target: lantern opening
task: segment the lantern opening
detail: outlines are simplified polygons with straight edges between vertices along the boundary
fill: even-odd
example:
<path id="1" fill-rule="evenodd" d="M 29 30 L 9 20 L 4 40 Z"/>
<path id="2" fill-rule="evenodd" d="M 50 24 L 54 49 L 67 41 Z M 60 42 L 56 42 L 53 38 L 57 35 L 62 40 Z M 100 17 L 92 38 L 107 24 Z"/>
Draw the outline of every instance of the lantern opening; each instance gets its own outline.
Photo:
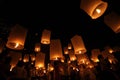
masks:
<path id="1" fill-rule="evenodd" d="M 96 5 L 96 7 L 93 11 L 92 15 L 91 13 L 92 19 L 95 19 L 101 16 L 101 14 L 102 16 L 105 11 L 106 11 L 108 4 L 105 2 L 100 3 L 97 7 Z"/>

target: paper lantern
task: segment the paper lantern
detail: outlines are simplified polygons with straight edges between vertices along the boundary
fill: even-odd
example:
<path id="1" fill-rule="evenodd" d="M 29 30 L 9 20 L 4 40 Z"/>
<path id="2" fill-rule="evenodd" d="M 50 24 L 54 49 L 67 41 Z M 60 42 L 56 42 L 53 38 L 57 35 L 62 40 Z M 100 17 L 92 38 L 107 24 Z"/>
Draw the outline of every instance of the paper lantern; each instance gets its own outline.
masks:
<path id="1" fill-rule="evenodd" d="M 25 54 L 23 60 L 23 62 L 29 62 L 29 54 Z"/>
<path id="2" fill-rule="evenodd" d="M 78 63 L 81 64 L 86 64 L 86 62 L 90 62 L 89 61 L 88 56 L 85 54 L 80 54 L 76 55 Z M 88 64 L 89 63 L 87 63 L 87 64 Z"/>
<path id="3" fill-rule="evenodd" d="M 22 59 L 22 53 L 10 51 L 11 52 L 7 54 L 9 54 L 10 57 L 11 55 L 11 59 L 12 58 L 10 63 L 11 67 L 10 71 L 12 71 L 13 68 L 17 65 L 18 61 Z"/>
<path id="4" fill-rule="evenodd" d="M 70 42 L 68 45 L 68 49 L 72 49 L 72 44 Z"/>
<path id="5" fill-rule="evenodd" d="M 34 52 L 35 51 L 36 52 L 40 52 L 41 48 L 40 43 L 36 43 L 35 46 Z"/>
<path id="6" fill-rule="evenodd" d="M 43 53 L 39 53 L 37 54 L 36 54 L 35 67 L 38 68 L 45 68 L 45 54 Z"/>
<path id="7" fill-rule="evenodd" d="M 112 12 L 108 14 L 109 15 L 104 16 L 104 21 L 107 26 L 111 28 L 109 29 L 112 29 L 115 33 L 119 33 L 120 31 L 120 15 L 116 14 L 118 13 Z"/>
<path id="8" fill-rule="evenodd" d="M 35 58 L 35 54 L 31 54 L 30 53 L 31 61 L 35 61 L 36 57 Z"/>
<path id="9" fill-rule="evenodd" d="M 51 31 L 44 29 L 42 33 L 41 42 L 43 44 L 50 44 L 50 41 Z"/>
<path id="10" fill-rule="evenodd" d="M 77 59 L 75 55 L 73 50 L 71 50 L 70 49 L 69 54 L 70 61 L 75 61 Z"/>
<path id="11" fill-rule="evenodd" d="M 68 48 L 66 47 L 64 47 L 64 54 L 68 54 Z"/>
<path id="12" fill-rule="evenodd" d="M 55 40 L 51 40 L 50 49 L 50 60 L 58 60 L 58 58 L 63 58 L 62 50 L 62 46 L 60 40 L 58 39 L 53 39 Z"/>
<path id="13" fill-rule="evenodd" d="M 107 8 L 108 4 L 108 3 L 101 0 L 81 0 L 80 4 L 80 8 L 86 12 L 92 19 L 96 19 L 103 15 Z"/>
<path id="14" fill-rule="evenodd" d="M 5 41 L 3 41 L 0 37 L 0 53 L 2 53 L 4 49 L 5 45 Z"/>
<path id="15" fill-rule="evenodd" d="M 82 54 L 86 52 L 86 49 L 84 44 L 83 41 L 82 37 L 78 35 L 76 35 L 72 37 L 71 40 L 75 53 L 76 54 Z"/>
<path id="16" fill-rule="evenodd" d="M 94 62 L 99 62 L 98 55 L 100 55 L 100 49 L 93 49 L 91 52 L 91 60 Z"/>
<path id="17" fill-rule="evenodd" d="M 19 25 L 15 25 L 15 26 L 11 28 L 11 32 L 10 32 L 6 46 L 11 49 L 18 50 L 22 50 L 24 48 L 25 38 L 26 40 L 27 30 L 26 29 Z"/>

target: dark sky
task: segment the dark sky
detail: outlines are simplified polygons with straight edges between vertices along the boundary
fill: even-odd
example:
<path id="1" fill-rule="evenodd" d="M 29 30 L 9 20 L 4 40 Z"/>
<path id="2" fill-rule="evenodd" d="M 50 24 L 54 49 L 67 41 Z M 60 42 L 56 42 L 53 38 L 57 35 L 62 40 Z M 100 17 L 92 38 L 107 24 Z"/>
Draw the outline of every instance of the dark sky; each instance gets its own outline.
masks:
<path id="1" fill-rule="evenodd" d="M 71 38 L 76 34 L 81 35 L 83 38 L 85 45 L 87 49 L 100 48 L 101 48 L 107 45 L 113 46 L 117 45 L 120 46 L 120 34 L 116 34 L 107 26 L 105 24 L 103 20 L 103 17 L 112 11 L 114 11 L 120 14 L 120 6 L 118 3 L 119 0 L 103 0 L 107 2 L 108 2 L 108 7 L 106 11 L 100 18 L 93 20 L 82 10 L 80 8 L 80 1 L 76 2 L 69 1 L 64 0 L 58 1 L 49 1 L 41 0 L 43 1 L 35 0 L 28 1 L 22 0 L 14 0 L 16 1 L 10 0 L 1 0 L 0 3 L 0 21 L 7 24 L 19 24 L 23 26 L 29 30 L 28 34 L 27 43 L 28 44 L 33 43 L 40 40 L 40 36 L 43 29 L 48 29 L 52 31 L 51 35 L 51 39 L 55 39 L 57 38 L 61 39 L 62 45 L 66 45 L 65 46 L 70 42 L 70 38 Z M 34 36 L 36 32 L 37 34 L 38 32 L 38 36 Z"/>

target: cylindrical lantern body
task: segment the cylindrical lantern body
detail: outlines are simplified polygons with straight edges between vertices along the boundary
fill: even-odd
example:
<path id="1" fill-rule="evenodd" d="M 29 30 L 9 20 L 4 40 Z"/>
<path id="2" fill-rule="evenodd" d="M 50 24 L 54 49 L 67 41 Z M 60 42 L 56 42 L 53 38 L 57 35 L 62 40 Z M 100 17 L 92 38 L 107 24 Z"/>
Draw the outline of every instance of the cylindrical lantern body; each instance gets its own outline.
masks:
<path id="1" fill-rule="evenodd" d="M 2 53 L 5 46 L 5 40 L 4 42 L 1 38 L 0 41 L 0 53 Z"/>
<path id="2" fill-rule="evenodd" d="M 119 33 L 120 31 L 120 15 L 116 14 L 118 13 L 112 12 L 108 14 L 109 15 L 104 16 L 104 21 L 106 25 L 112 29 L 115 33 Z"/>
<path id="3" fill-rule="evenodd" d="M 50 41 L 51 31 L 44 29 L 46 30 L 43 30 L 41 39 L 41 43 L 44 44 L 50 44 Z"/>
<path id="4" fill-rule="evenodd" d="M 41 48 L 40 43 L 36 43 L 35 46 L 34 52 L 35 51 L 36 52 L 40 52 Z"/>
<path id="5" fill-rule="evenodd" d="M 31 61 L 35 61 L 36 57 L 35 58 L 35 54 L 31 54 L 30 53 Z"/>
<path id="6" fill-rule="evenodd" d="M 13 68 L 17 65 L 18 61 L 22 59 L 22 53 L 16 52 L 11 51 L 9 54 L 10 57 L 11 55 L 11 59 L 12 58 L 10 63 L 11 65 L 11 70 L 10 70 L 11 72 Z"/>
<path id="7" fill-rule="evenodd" d="M 64 47 L 64 54 L 68 54 L 68 52 L 69 52 L 67 47 Z"/>
<path id="8" fill-rule="evenodd" d="M 100 49 L 93 49 L 91 52 L 91 60 L 94 62 L 99 62 L 98 55 L 100 55 Z"/>
<path id="9" fill-rule="evenodd" d="M 43 53 L 39 53 L 37 54 L 36 54 L 35 67 L 38 68 L 45 68 L 45 54 Z"/>
<path id="10" fill-rule="evenodd" d="M 77 54 L 82 54 L 86 52 L 86 50 L 82 37 L 78 35 L 75 35 L 75 36 L 71 38 L 71 41 L 76 55 Z"/>
<path id="11" fill-rule="evenodd" d="M 77 55 L 76 55 L 78 63 L 81 64 L 87 64 L 85 63 L 89 62 L 88 56 L 85 54 L 79 54 Z"/>
<path id="12" fill-rule="evenodd" d="M 72 49 L 72 44 L 70 42 L 68 45 L 68 49 Z"/>
<path id="13" fill-rule="evenodd" d="M 23 62 L 29 62 L 29 54 L 25 54 L 23 60 Z"/>
<path id="14" fill-rule="evenodd" d="M 75 61 L 77 59 L 75 55 L 73 50 L 71 50 L 70 49 L 69 54 L 70 61 Z"/>
<path id="15" fill-rule="evenodd" d="M 24 48 L 25 38 L 26 40 L 27 30 L 26 29 L 19 25 L 14 25 L 16 26 L 12 27 L 11 32 L 10 32 L 6 46 L 11 49 L 18 50 L 22 50 Z"/>
<path id="16" fill-rule="evenodd" d="M 108 4 L 108 3 L 101 0 L 81 0 L 80 4 L 80 8 L 86 12 L 92 19 L 96 19 L 100 17 L 102 15 L 103 15 L 107 8 Z"/>
<path id="17" fill-rule="evenodd" d="M 51 40 L 50 49 L 50 60 L 57 60 L 59 58 L 63 58 L 62 50 L 62 46 L 60 40 L 58 39 L 53 39 L 55 40 Z"/>

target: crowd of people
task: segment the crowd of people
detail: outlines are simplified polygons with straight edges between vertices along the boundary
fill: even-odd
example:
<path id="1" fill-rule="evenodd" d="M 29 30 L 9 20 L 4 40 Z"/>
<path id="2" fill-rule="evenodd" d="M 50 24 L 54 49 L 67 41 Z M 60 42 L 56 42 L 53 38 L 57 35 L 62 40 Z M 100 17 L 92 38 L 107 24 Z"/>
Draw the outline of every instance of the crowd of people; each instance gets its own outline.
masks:
<path id="1" fill-rule="evenodd" d="M 28 62 L 29 63 L 24 63 L 22 60 L 18 61 L 17 65 L 11 70 L 13 71 L 10 71 L 11 67 L 10 63 L 12 58 L 11 57 L 4 54 L 0 54 L 0 80 L 110 80 L 108 79 L 113 80 L 120 80 L 120 63 L 118 58 L 118 62 L 114 64 L 113 62 L 112 64 L 108 61 L 107 57 L 106 59 L 101 55 L 98 56 L 99 62 L 97 62 L 97 65 L 96 65 L 92 68 L 85 67 L 87 66 L 83 64 L 77 65 L 77 66 L 75 69 L 74 67 L 67 64 L 68 63 L 63 63 L 59 61 L 54 61 L 53 65 L 54 69 L 53 71 L 47 71 L 42 73 L 40 72 L 41 70 L 37 73 L 36 74 L 36 69 L 33 65 Z M 117 52 L 118 55 L 120 52 Z"/>

